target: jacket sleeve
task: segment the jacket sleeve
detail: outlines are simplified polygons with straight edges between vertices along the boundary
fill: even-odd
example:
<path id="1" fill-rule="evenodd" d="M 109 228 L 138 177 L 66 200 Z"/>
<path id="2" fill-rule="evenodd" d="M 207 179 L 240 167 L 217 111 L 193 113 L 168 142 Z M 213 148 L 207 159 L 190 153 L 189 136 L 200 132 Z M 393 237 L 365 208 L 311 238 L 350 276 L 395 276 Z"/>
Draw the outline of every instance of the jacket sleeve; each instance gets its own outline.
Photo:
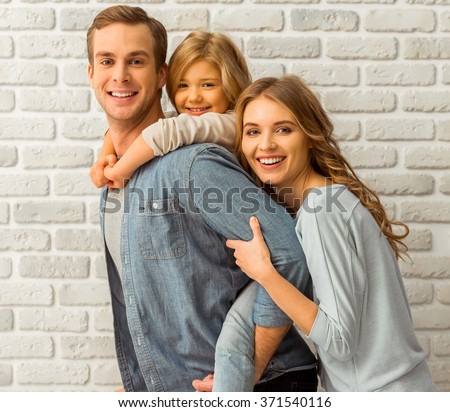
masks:
<path id="1" fill-rule="evenodd" d="M 235 116 L 233 112 L 229 112 L 222 114 L 209 112 L 199 116 L 192 116 L 185 114 L 180 114 L 179 116 L 162 119 L 143 130 L 142 134 L 144 139 L 153 150 L 156 156 L 162 156 L 184 145 L 189 145 L 195 143 L 215 143 L 224 147 L 233 152 L 234 150 L 236 129 L 235 122 Z"/>
<path id="2" fill-rule="evenodd" d="M 305 257 L 296 235 L 294 222 L 288 212 L 281 206 L 271 200 L 269 196 L 254 184 L 238 163 L 233 155 L 217 146 L 204 150 L 197 155 L 191 166 L 189 177 L 191 184 L 191 195 L 195 205 L 208 225 L 225 240 L 230 239 L 250 240 L 253 236 L 248 222 L 251 216 L 256 216 L 260 222 L 265 239 L 270 250 L 272 261 L 277 270 L 298 288 L 304 292 L 307 296 L 311 296 L 312 287 Z M 260 287 L 254 308 L 254 320 L 256 324 L 268 327 L 277 327 L 292 322 L 275 304 L 264 288 Z"/>

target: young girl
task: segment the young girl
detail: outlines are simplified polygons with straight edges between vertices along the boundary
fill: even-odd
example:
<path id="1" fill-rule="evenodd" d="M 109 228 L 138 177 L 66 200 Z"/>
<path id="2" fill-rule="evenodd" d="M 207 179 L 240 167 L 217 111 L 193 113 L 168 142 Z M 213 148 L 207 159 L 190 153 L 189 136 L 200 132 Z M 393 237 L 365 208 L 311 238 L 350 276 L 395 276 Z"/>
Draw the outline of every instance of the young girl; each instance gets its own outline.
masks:
<path id="1" fill-rule="evenodd" d="M 123 188 L 126 182 L 141 165 L 157 156 L 164 155 L 182 145 L 205 142 L 218 143 L 233 151 L 235 140 L 235 119 L 232 110 L 241 91 L 250 84 L 251 78 L 244 56 L 227 36 L 219 33 L 211 33 L 199 30 L 190 33 L 174 52 L 169 62 L 169 72 L 166 89 L 170 100 L 180 116 L 163 119 L 145 129 L 127 151 L 125 155 L 116 162 L 115 152 L 110 138 L 106 132 L 104 144 L 98 159 L 91 168 L 90 174 L 95 187 L 101 187 L 106 184 L 112 188 Z"/>
<path id="2" fill-rule="evenodd" d="M 246 274 L 264 287 L 278 305 L 315 344 L 319 357 L 319 368 L 322 386 L 329 391 L 431 391 L 435 390 L 423 352 L 416 338 L 397 260 L 404 248 L 402 241 L 409 231 L 403 223 L 389 221 L 377 195 L 363 184 L 341 153 L 332 133 L 333 127 L 317 98 L 298 77 L 290 76 L 279 79 L 269 78 L 259 79 L 244 91 L 236 106 L 238 140 L 236 149 L 242 165 L 263 184 L 270 186 L 278 200 L 297 213 L 296 228 L 299 240 L 305 253 L 315 289 L 315 298 L 312 302 L 281 276 L 273 266 L 258 221 L 254 217 L 249 222 L 254 234 L 252 241 L 229 240 L 227 245 L 235 251 L 236 262 Z M 243 373 L 237 370 L 226 378 L 229 385 Z M 406 233 L 400 234 L 393 230 L 394 225 L 403 227 Z M 236 346 L 229 338 L 223 345 Z"/>

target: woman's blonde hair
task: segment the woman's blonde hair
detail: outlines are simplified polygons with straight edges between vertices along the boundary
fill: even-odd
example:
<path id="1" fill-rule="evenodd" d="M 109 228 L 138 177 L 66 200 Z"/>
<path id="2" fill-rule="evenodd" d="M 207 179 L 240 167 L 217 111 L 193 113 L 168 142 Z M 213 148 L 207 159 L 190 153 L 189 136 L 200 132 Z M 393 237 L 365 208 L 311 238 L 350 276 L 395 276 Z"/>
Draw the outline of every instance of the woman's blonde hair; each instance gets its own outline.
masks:
<path id="1" fill-rule="evenodd" d="M 190 33 L 176 49 L 169 61 L 169 71 L 166 88 L 170 101 L 175 106 L 175 96 L 179 83 L 187 69 L 194 63 L 200 60 L 204 60 L 217 67 L 220 71 L 222 79 L 223 90 L 229 102 L 228 110 L 234 109 L 235 103 L 240 94 L 251 82 L 251 76 L 249 72 L 245 58 L 230 38 L 223 34 L 197 30 Z"/>
<path id="2" fill-rule="evenodd" d="M 330 179 L 335 183 L 346 185 L 350 191 L 358 197 L 363 205 L 367 208 L 372 215 L 391 246 L 397 258 L 408 249 L 402 241 L 409 233 L 409 229 L 404 223 L 389 220 L 377 194 L 369 188 L 359 179 L 351 166 L 342 154 L 337 142 L 333 136 L 333 126 L 317 97 L 298 76 L 286 76 L 281 78 L 268 77 L 257 80 L 242 93 L 235 107 L 237 130 L 236 152 L 243 167 L 260 183 L 255 174 L 251 169 L 242 151 L 243 123 L 244 112 L 248 104 L 257 97 L 263 96 L 280 104 L 290 111 L 305 135 L 309 137 L 312 145 L 311 154 L 311 165 L 316 172 Z M 404 230 L 402 234 L 395 234 L 392 226 L 401 226 Z"/>

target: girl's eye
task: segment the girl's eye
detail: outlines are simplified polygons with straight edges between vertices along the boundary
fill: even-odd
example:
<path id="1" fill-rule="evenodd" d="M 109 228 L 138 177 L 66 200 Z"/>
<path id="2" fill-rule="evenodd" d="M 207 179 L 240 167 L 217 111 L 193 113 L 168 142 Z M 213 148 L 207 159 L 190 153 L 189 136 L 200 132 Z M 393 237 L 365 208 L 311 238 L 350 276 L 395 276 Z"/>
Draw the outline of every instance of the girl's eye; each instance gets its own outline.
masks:
<path id="1" fill-rule="evenodd" d="M 203 84 L 202 86 L 206 88 L 210 88 L 215 86 L 215 84 L 213 83 L 203 83 Z"/>
<path id="2" fill-rule="evenodd" d="M 287 134 L 291 132 L 291 129 L 288 127 L 282 126 L 277 129 L 277 132 L 283 134 Z"/>
<path id="3" fill-rule="evenodd" d="M 179 89 L 186 88 L 188 87 L 188 85 L 184 83 L 180 83 L 178 86 Z"/>
<path id="4" fill-rule="evenodd" d="M 245 131 L 245 135 L 252 137 L 256 136 L 259 132 L 257 129 L 249 129 Z"/>

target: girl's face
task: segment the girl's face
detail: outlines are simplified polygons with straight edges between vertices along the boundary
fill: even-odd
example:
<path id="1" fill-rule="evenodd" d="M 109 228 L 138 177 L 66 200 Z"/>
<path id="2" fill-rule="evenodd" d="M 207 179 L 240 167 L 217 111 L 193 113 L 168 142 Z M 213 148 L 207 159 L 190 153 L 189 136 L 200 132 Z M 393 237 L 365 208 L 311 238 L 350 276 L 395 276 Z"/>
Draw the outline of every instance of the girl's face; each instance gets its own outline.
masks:
<path id="1" fill-rule="evenodd" d="M 304 172 L 310 165 L 310 154 L 311 144 L 310 140 L 302 131 L 290 111 L 276 101 L 260 96 L 248 103 L 244 111 L 243 122 L 242 151 L 250 166 L 262 182 L 269 183 L 274 187 L 300 189 L 299 184 L 303 184 Z"/>
<path id="2" fill-rule="evenodd" d="M 196 116 L 209 112 L 225 113 L 228 110 L 229 102 L 223 90 L 221 74 L 217 67 L 204 60 L 199 60 L 188 67 L 180 80 L 175 96 L 175 104 L 178 112 Z"/>

